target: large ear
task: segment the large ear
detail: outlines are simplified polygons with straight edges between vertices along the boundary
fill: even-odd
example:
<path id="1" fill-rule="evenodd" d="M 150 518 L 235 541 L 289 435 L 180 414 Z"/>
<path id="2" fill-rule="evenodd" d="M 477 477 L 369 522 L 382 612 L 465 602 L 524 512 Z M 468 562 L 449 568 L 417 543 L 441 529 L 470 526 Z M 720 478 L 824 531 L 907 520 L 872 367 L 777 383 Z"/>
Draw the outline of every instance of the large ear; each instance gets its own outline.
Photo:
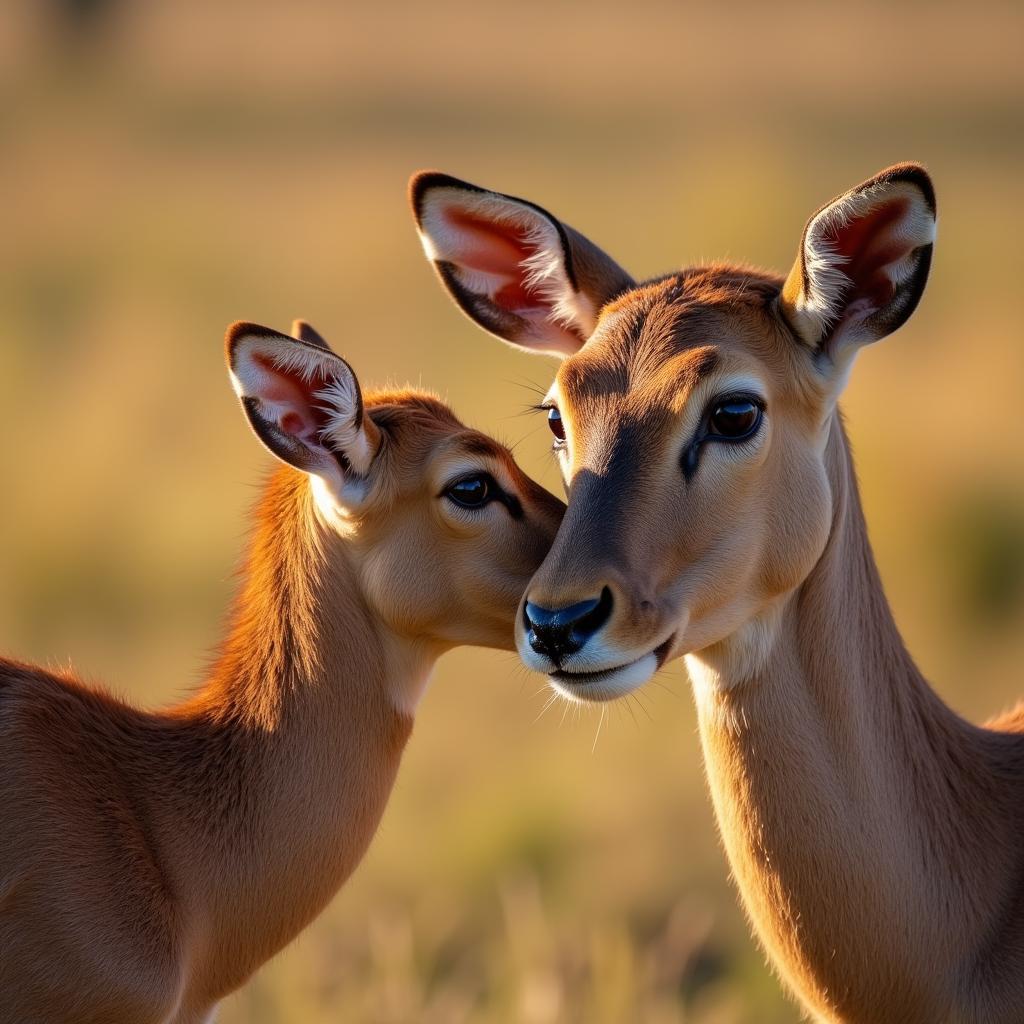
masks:
<path id="1" fill-rule="evenodd" d="M 321 334 L 307 321 L 301 318 L 293 320 L 291 333 L 293 337 L 302 341 L 307 342 L 325 350 L 330 351 L 330 347 Z"/>
<path id="2" fill-rule="evenodd" d="M 526 201 L 484 189 L 435 171 L 422 171 L 412 177 L 409 188 L 410 201 L 425 251 L 457 305 L 473 320 L 498 338 L 529 350 L 565 356 L 578 350 L 592 333 L 602 306 L 635 283 L 630 276 L 598 247 L 540 207 Z"/>
<path id="3" fill-rule="evenodd" d="M 240 321 L 227 328 L 226 355 L 232 382 L 253 431 L 271 453 L 290 465 L 324 479 L 338 499 L 352 491 L 351 484 L 360 482 L 368 471 L 381 439 L 378 429 L 364 412 L 361 390 L 352 369 L 311 329 L 298 331 L 304 338 L 290 338 L 271 329 Z"/>
<path id="4" fill-rule="evenodd" d="M 915 164 L 899 164 L 885 170 L 824 206 L 809 220 L 804 231 L 797 260 L 783 287 L 781 311 L 803 343 L 843 365 L 860 345 L 880 339 L 898 329 L 915 310 L 928 278 L 936 227 L 936 206 L 933 186 L 926 170 Z"/>

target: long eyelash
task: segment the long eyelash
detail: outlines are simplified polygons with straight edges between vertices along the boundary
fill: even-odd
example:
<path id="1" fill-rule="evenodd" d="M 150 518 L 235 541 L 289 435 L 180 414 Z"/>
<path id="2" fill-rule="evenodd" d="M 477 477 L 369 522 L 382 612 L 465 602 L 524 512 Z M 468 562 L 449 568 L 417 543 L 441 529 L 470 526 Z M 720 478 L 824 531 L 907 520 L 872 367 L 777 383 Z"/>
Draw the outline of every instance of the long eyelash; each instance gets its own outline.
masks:
<path id="1" fill-rule="evenodd" d="M 506 378 L 503 382 L 517 386 L 532 392 L 537 395 L 543 397 L 547 392 L 547 388 L 528 379 L 516 380 Z"/>
<path id="2" fill-rule="evenodd" d="M 556 407 L 551 402 L 545 403 L 528 405 L 526 409 L 531 412 L 546 412 Z"/>

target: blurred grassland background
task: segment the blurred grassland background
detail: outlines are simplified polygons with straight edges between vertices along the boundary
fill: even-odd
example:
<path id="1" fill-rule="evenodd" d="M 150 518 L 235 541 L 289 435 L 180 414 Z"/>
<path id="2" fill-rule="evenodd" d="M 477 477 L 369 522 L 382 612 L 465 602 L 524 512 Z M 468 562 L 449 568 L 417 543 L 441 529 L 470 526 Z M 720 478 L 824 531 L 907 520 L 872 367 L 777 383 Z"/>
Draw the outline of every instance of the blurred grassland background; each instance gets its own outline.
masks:
<path id="1" fill-rule="evenodd" d="M 881 571 L 908 643 L 943 696 L 966 715 L 982 719 L 1024 693 L 1024 339 L 1020 312 L 1024 169 L 1024 7 L 1016 3 L 723 4 L 534 2 L 500 6 L 445 0 L 420 4 L 3 0 L 0 4 L 0 453 L 0 649 L 49 664 L 67 664 L 145 704 L 173 701 L 199 681 L 233 588 L 248 508 L 269 462 L 246 429 L 224 375 L 221 336 L 236 317 L 283 327 L 305 315 L 351 360 L 365 383 L 415 382 L 447 396 L 468 421 L 515 443 L 524 466 L 553 490 L 559 486 L 543 423 L 520 413 L 551 378 L 552 364 L 498 345 L 462 318 L 441 293 L 419 250 L 402 195 L 409 172 L 428 165 L 538 201 L 596 240 L 639 277 L 714 256 L 788 269 L 806 217 L 828 198 L 897 159 L 926 161 L 939 189 L 940 231 L 930 288 L 909 326 L 861 358 L 845 401 Z M 730 887 L 704 790 L 688 682 L 677 665 L 599 725 L 600 711 L 542 710 L 547 693 L 508 655 L 463 650 L 444 659 L 423 707 L 382 829 L 358 874 L 318 922 L 222 1009 L 223 1024 L 291 1021 L 768 1024 L 797 1020 L 752 942 Z"/>

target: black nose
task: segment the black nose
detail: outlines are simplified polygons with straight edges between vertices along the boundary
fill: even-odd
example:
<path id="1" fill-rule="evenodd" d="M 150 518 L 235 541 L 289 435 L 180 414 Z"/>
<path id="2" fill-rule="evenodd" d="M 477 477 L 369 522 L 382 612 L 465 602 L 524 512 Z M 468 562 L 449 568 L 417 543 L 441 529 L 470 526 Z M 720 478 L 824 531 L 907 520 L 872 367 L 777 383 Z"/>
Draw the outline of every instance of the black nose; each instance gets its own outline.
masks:
<path id="1" fill-rule="evenodd" d="M 548 657 L 557 665 L 566 657 L 580 650 L 588 639 L 602 627 L 610 617 L 613 601 L 611 591 L 605 586 L 599 598 L 590 599 L 556 610 L 546 609 L 528 601 L 523 609 L 528 641 L 534 651 Z"/>

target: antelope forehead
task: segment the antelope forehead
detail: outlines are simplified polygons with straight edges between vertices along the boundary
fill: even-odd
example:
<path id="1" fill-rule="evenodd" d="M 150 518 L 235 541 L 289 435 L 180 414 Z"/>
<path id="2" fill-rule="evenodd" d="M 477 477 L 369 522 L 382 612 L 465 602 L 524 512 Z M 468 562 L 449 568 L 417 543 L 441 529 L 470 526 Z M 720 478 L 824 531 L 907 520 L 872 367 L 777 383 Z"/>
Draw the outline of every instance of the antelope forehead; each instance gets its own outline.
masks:
<path id="1" fill-rule="evenodd" d="M 454 438 L 436 457 L 431 475 L 436 478 L 441 487 L 461 476 L 466 476 L 476 473 L 489 473 L 506 489 L 513 488 L 516 476 L 516 467 L 510 452 L 500 442 L 481 434 L 469 433 Z"/>
<path id="2" fill-rule="evenodd" d="M 616 368 L 593 363 L 574 366 L 570 373 L 560 372 L 547 398 L 559 407 L 563 414 L 578 425 L 585 421 L 589 426 L 598 422 L 673 418 L 679 416 L 693 395 L 705 391 L 711 382 L 720 377 L 736 374 L 713 345 L 704 345 L 657 360 L 645 358 L 642 352 L 630 364 Z"/>
<path id="3" fill-rule="evenodd" d="M 765 375 L 741 362 L 716 358 L 703 361 L 708 371 L 689 375 L 667 372 L 665 378 L 632 388 L 624 394 L 596 396 L 578 393 L 574 402 L 553 388 L 552 397 L 569 424 L 571 465 L 567 468 L 570 479 L 583 469 L 606 476 L 614 463 L 633 462 L 650 467 L 659 464 L 667 457 L 674 463 L 679 453 L 700 434 L 704 420 L 716 403 L 735 396 L 753 396 L 753 400 L 768 401 L 769 395 Z"/>

